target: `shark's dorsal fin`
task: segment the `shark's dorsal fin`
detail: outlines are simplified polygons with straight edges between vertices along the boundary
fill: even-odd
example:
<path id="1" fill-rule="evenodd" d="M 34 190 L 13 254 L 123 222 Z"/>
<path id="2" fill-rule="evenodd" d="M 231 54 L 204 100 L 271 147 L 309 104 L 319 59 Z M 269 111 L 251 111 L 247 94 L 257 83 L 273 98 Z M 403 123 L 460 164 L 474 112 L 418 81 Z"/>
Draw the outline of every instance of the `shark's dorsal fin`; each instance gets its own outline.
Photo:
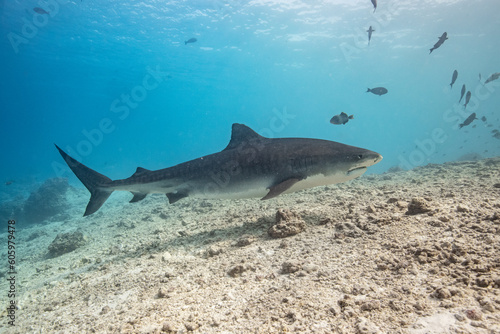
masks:
<path id="1" fill-rule="evenodd" d="M 135 172 L 132 176 L 132 177 L 141 175 L 142 174 L 146 172 L 150 172 L 150 170 L 140 167 L 137 167 L 137 168 Z"/>
<path id="2" fill-rule="evenodd" d="M 266 137 L 262 137 L 253 130 L 247 126 L 242 124 L 235 123 L 232 125 L 232 129 L 231 140 L 227 146 L 224 150 L 234 149 L 246 142 L 250 142 L 263 139 Z"/>

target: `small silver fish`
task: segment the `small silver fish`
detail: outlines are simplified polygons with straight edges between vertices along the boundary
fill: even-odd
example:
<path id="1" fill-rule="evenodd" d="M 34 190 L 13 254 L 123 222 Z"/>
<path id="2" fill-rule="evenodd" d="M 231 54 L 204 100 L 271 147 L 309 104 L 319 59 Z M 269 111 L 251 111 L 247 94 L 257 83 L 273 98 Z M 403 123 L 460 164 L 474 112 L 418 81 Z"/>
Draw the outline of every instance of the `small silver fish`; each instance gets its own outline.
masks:
<path id="1" fill-rule="evenodd" d="M 368 45 L 370 44 L 371 36 L 372 36 L 372 32 L 376 30 L 372 29 L 372 27 L 371 25 L 367 31 L 368 33 Z"/>
<path id="2" fill-rule="evenodd" d="M 330 121 L 331 124 L 340 125 L 340 124 L 345 125 L 349 120 L 354 118 L 353 115 L 348 116 L 345 112 L 341 112 L 341 114 L 333 116 Z"/>
<path id="3" fill-rule="evenodd" d="M 464 108 L 466 108 L 471 98 L 471 92 L 469 91 L 467 91 L 466 98 L 464 106 Z"/>
<path id="4" fill-rule="evenodd" d="M 448 39 L 447 34 L 447 32 L 444 32 L 438 39 L 438 41 L 434 44 L 433 48 L 430 49 L 430 53 L 428 54 L 432 53 L 432 51 L 440 47 L 444 42 L 444 41 Z"/>
<path id="5" fill-rule="evenodd" d="M 456 70 L 455 69 L 452 76 L 452 80 L 450 84 L 451 87 L 451 89 L 456 80 L 458 76 L 458 71 Z"/>
<path id="6" fill-rule="evenodd" d="M 366 92 L 370 92 L 372 93 L 380 96 L 385 94 L 389 91 L 386 88 L 382 87 L 378 87 L 374 88 L 371 89 L 369 87 Z"/>
<path id="7" fill-rule="evenodd" d="M 472 113 L 463 123 L 459 125 L 459 128 L 463 128 L 461 127 L 466 126 L 470 124 L 476 119 L 477 119 L 476 114 L 477 113 Z"/>
<path id="8" fill-rule="evenodd" d="M 459 100 L 459 104 L 460 103 L 466 91 L 466 86 L 464 83 L 461 90 L 461 96 Z"/>
<path id="9" fill-rule="evenodd" d="M 496 72 L 498 73 L 493 73 L 485 82 L 484 84 L 486 84 L 499 78 L 500 76 L 500 72 Z"/>

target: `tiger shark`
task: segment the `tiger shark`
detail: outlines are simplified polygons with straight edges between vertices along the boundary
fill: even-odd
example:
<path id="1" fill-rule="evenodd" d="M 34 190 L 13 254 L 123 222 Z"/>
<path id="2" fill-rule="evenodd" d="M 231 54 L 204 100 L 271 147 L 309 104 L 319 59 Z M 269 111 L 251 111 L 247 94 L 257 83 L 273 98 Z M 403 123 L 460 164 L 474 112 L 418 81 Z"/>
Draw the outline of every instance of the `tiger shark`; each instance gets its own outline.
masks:
<path id="1" fill-rule="evenodd" d="M 65 161 L 76 176 L 90 192 L 91 196 L 83 216 L 94 214 L 104 203 L 113 191 L 129 191 L 134 195 L 130 202 L 139 202 L 151 193 L 165 193 L 170 204 L 187 197 L 214 199 L 260 198 L 266 200 L 281 195 L 313 187 L 344 182 L 359 177 L 371 166 L 382 160 L 382 156 L 376 152 L 327 140 L 304 138 L 268 138 L 262 136 L 243 124 L 233 124 L 230 142 L 224 150 L 170 167 L 154 171 L 139 167 L 132 176 L 125 179 L 112 180 L 77 161 L 55 145 Z"/>

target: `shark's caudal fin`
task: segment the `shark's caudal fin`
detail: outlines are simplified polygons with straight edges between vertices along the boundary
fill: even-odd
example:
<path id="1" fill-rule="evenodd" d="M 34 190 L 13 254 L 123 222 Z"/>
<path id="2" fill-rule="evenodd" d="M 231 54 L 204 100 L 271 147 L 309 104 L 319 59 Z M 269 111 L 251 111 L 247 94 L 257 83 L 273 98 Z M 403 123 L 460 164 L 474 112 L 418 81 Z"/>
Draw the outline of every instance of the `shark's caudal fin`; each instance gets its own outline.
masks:
<path id="1" fill-rule="evenodd" d="M 56 145 L 55 145 L 62 157 L 77 177 L 91 193 L 91 197 L 85 211 L 84 216 L 90 215 L 99 209 L 111 194 L 113 190 L 107 190 L 102 186 L 113 181 L 105 176 L 87 167 L 71 157 Z"/>

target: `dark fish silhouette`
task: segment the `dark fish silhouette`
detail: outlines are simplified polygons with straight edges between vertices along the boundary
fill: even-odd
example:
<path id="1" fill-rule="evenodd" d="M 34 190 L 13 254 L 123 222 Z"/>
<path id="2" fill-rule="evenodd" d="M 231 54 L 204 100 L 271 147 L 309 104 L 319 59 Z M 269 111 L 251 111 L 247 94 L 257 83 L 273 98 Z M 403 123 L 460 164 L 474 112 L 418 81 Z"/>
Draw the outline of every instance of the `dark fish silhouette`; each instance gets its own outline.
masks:
<path id="1" fill-rule="evenodd" d="M 376 30 L 372 29 L 372 27 L 371 25 L 367 31 L 368 33 L 368 45 L 370 44 L 371 36 L 372 36 L 372 32 Z"/>
<path id="2" fill-rule="evenodd" d="M 483 80 L 482 79 L 481 73 L 479 73 L 479 81 Z"/>
<path id="3" fill-rule="evenodd" d="M 433 48 L 430 49 L 430 53 L 432 53 L 432 51 L 440 47 L 444 42 L 444 41 L 448 39 L 447 34 L 447 32 L 444 32 L 441 36 L 440 38 L 439 36 L 438 42 L 435 43 L 433 47 Z"/>
<path id="4" fill-rule="evenodd" d="M 34 7 L 33 9 L 36 13 L 41 14 L 45 14 L 50 15 L 49 12 L 48 12 L 42 8 L 38 7 Z"/>
<path id="5" fill-rule="evenodd" d="M 371 0 L 372 5 L 373 3 L 374 9 L 374 13 L 377 7 L 377 0 Z"/>
<path id="6" fill-rule="evenodd" d="M 500 76 L 500 72 L 499 72 L 492 74 L 485 82 L 484 84 L 486 84 L 499 78 Z"/>
<path id="7" fill-rule="evenodd" d="M 458 71 L 456 70 L 455 69 L 452 76 L 452 80 L 450 84 L 451 87 L 451 89 L 456 80 L 458 76 Z"/>
<path id="8" fill-rule="evenodd" d="M 11 184 L 15 182 L 12 180 L 8 180 L 10 181 L 6 181 L 5 184 L 7 186 L 11 185 Z"/>
<path id="9" fill-rule="evenodd" d="M 484 116 L 482 116 L 481 119 L 484 123 L 485 122 L 487 121 L 487 118 Z"/>
<path id="10" fill-rule="evenodd" d="M 374 88 L 371 89 L 369 87 L 366 92 L 370 92 L 372 93 L 380 96 L 385 94 L 389 91 L 386 88 L 382 87 L 378 87 Z"/>
<path id="11" fill-rule="evenodd" d="M 192 38 L 188 39 L 186 42 L 185 40 L 185 45 L 187 45 L 189 43 L 193 43 L 197 42 L 197 39 L 195 38 Z"/>
<path id="12" fill-rule="evenodd" d="M 466 108 L 470 100 L 471 96 L 471 92 L 469 91 L 467 91 L 466 98 L 464 106 L 464 108 Z"/>
<path id="13" fill-rule="evenodd" d="M 348 116 L 345 112 L 342 112 L 341 114 L 333 116 L 330 121 L 331 124 L 340 125 L 340 124 L 345 125 L 349 120 L 354 118 L 353 115 Z"/>
<path id="14" fill-rule="evenodd" d="M 459 104 L 460 103 L 466 91 L 466 87 L 464 83 L 461 90 L 461 96 L 459 100 Z"/>
<path id="15" fill-rule="evenodd" d="M 463 123 L 459 125 L 459 128 L 463 128 L 461 127 L 466 126 L 470 124 L 476 119 L 477 119 L 476 114 L 477 113 L 472 113 Z"/>
<path id="16" fill-rule="evenodd" d="M 500 131 L 496 129 L 492 131 L 493 135 L 492 136 L 497 139 L 500 139 Z"/>

